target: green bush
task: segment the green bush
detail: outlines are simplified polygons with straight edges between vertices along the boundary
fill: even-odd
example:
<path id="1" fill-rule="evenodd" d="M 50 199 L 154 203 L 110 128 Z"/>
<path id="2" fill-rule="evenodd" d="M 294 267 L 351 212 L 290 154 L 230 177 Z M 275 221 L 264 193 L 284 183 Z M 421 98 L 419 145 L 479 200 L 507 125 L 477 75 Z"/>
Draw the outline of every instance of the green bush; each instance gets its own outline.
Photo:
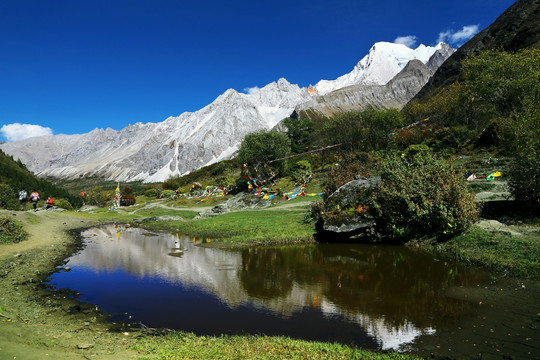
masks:
<path id="1" fill-rule="evenodd" d="M 107 191 L 102 189 L 102 187 L 98 186 L 93 188 L 87 192 L 87 200 L 86 204 L 91 205 L 103 207 L 108 206 L 111 204 L 112 199 L 114 195 L 114 190 Z"/>
<path id="2" fill-rule="evenodd" d="M 57 207 L 68 210 L 73 210 L 73 206 L 72 205 L 68 200 L 61 198 L 60 199 L 54 200 L 54 203 Z"/>
<path id="3" fill-rule="evenodd" d="M 11 200 L 15 199 L 17 196 L 16 192 L 7 184 L 0 184 L 0 207 L 8 207 L 8 202 L 9 202 L 11 206 L 12 201 Z M 9 209 L 14 209 L 13 207 L 9 207 Z"/>
<path id="4" fill-rule="evenodd" d="M 516 200 L 524 201 L 540 205 L 540 159 L 536 157 L 528 156 L 522 157 L 515 157 L 510 164 L 508 186 L 509 184 L 510 191 Z"/>
<path id="5" fill-rule="evenodd" d="M 21 242 L 27 238 L 27 234 L 24 230 L 22 226 L 16 221 L 8 217 L 4 216 L 0 216 L 0 244 L 8 244 Z"/>
<path id="6" fill-rule="evenodd" d="M 294 163 L 290 168 L 290 175 L 294 180 L 297 185 L 301 184 L 305 184 L 308 180 L 308 179 L 312 174 L 312 168 L 310 162 L 306 160 L 301 160 Z"/>
<path id="7" fill-rule="evenodd" d="M 345 159 L 331 167 L 329 171 L 326 183 L 326 188 L 324 196 L 326 198 L 343 185 L 353 180 L 358 176 L 368 177 L 371 173 L 367 168 L 365 159 L 361 157 L 350 156 L 345 158 Z"/>
<path id="8" fill-rule="evenodd" d="M 462 172 L 453 162 L 437 158 L 431 155 L 418 156 L 409 160 L 409 165 L 397 157 L 386 158 L 381 170 L 381 183 L 377 190 L 372 208 L 377 219 L 377 225 L 382 235 L 394 238 L 409 239 L 413 237 L 432 236 L 440 237 L 457 234 L 465 230 L 478 218 L 479 209 L 474 200 L 474 194 L 468 193 L 466 181 Z"/>
<path id="9" fill-rule="evenodd" d="M 150 188 L 144 191 L 144 195 L 150 198 L 156 198 L 158 193 L 158 192 L 156 188 Z"/>

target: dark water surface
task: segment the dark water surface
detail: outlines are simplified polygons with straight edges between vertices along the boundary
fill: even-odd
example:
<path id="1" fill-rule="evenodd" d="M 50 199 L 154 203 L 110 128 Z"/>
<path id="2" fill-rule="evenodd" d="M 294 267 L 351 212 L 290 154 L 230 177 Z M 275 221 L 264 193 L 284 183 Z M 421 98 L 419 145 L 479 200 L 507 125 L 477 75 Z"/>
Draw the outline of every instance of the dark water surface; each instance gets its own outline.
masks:
<path id="1" fill-rule="evenodd" d="M 481 345 L 467 344 L 469 337 L 465 335 L 459 344 L 448 345 L 436 335 L 452 336 L 451 331 L 460 328 L 486 308 L 478 298 L 486 297 L 478 292 L 492 286 L 489 274 L 484 271 L 447 261 L 427 252 L 405 247 L 355 244 L 324 244 L 277 248 L 226 250 L 196 246 L 199 240 L 177 235 L 154 233 L 135 228 L 120 228 L 112 225 L 84 230 L 85 249 L 69 258 L 70 272 L 60 271 L 52 275 L 48 283 L 56 288 L 67 288 L 80 293 L 79 299 L 99 306 L 118 320 L 138 322 L 150 327 L 163 327 L 202 334 L 255 334 L 282 335 L 310 340 L 338 342 L 374 350 L 388 349 L 434 351 L 443 347 L 471 347 L 474 353 Z"/>

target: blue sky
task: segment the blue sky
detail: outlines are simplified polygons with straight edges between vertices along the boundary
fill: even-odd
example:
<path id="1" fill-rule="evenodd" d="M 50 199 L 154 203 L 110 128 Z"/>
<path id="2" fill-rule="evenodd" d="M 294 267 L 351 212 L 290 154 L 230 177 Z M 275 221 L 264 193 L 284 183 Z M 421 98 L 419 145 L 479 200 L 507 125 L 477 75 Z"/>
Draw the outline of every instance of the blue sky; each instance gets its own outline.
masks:
<path id="1" fill-rule="evenodd" d="M 351 71 L 376 41 L 401 41 L 415 48 L 418 44 L 434 45 L 441 39 L 456 47 L 489 25 L 512 4 L 515 0 L 454 0 L 450 1 L 426 0 L 407 1 L 399 0 L 260 0 L 256 1 L 238 0 L 223 1 L 211 0 L 186 1 L 174 0 L 5 0 L 0 2 L 0 141 L 13 140 L 32 134 L 82 134 L 97 128 L 111 127 L 116 130 L 137 122 L 159 122 L 187 111 L 196 111 L 207 105 L 229 88 L 241 91 L 254 87 L 261 87 L 282 77 L 299 86 L 314 84 L 323 79 L 332 80 Z"/>

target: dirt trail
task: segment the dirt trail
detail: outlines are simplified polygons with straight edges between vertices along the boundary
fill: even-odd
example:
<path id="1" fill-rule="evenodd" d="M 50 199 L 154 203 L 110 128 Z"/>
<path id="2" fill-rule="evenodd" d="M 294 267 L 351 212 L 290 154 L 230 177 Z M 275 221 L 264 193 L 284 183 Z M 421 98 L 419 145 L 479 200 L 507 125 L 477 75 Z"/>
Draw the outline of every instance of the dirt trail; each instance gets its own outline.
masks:
<path id="1" fill-rule="evenodd" d="M 0 210 L 0 215 L 13 217 L 22 223 L 29 234 L 29 239 L 18 244 L 0 245 L 0 359 L 136 359 L 138 354 L 131 348 L 139 332 L 125 328 L 113 330 L 114 325 L 106 322 L 107 316 L 89 304 L 82 304 L 66 294 L 45 290 L 41 284 L 55 269 L 68 256 L 78 247 L 76 237 L 68 235 L 70 230 L 97 225 L 98 221 L 60 212 L 47 211 L 25 212 Z"/>

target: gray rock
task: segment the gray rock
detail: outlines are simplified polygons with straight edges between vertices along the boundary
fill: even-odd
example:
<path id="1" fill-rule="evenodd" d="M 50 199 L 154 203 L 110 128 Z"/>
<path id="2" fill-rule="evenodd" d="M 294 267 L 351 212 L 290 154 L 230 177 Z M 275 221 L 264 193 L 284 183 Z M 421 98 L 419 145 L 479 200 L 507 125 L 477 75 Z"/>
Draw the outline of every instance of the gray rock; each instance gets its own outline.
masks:
<path id="1" fill-rule="evenodd" d="M 496 220 L 482 220 L 474 224 L 482 229 L 491 233 L 498 233 L 514 237 L 517 236 L 521 236 L 522 234 L 513 230 L 508 226 Z"/>
<path id="2" fill-rule="evenodd" d="M 362 177 L 345 184 L 328 197 L 324 205 L 325 209 L 331 211 L 338 208 L 344 209 L 361 204 L 366 197 L 375 189 L 380 182 L 380 177 L 363 178 Z M 344 213 L 342 215 L 336 214 L 330 217 L 323 218 L 323 226 L 324 231 L 339 233 L 353 233 L 371 227 L 375 225 L 375 220 L 366 213 L 354 213 L 352 216 Z"/>
<path id="3" fill-rule="evenodd" d="M 232 211 L 250 209 L 265 208 L 271 206 L 271 201 L 267 199 L 263 199 L 262 197 L 256 197 L 251 194 L 242 192 L 236 195 L 232 198 L 223 203 L 216 206 L 211 209 L 206 211 L 199 214 L 196 218 L 206 218 L 215 216 Z"/>

